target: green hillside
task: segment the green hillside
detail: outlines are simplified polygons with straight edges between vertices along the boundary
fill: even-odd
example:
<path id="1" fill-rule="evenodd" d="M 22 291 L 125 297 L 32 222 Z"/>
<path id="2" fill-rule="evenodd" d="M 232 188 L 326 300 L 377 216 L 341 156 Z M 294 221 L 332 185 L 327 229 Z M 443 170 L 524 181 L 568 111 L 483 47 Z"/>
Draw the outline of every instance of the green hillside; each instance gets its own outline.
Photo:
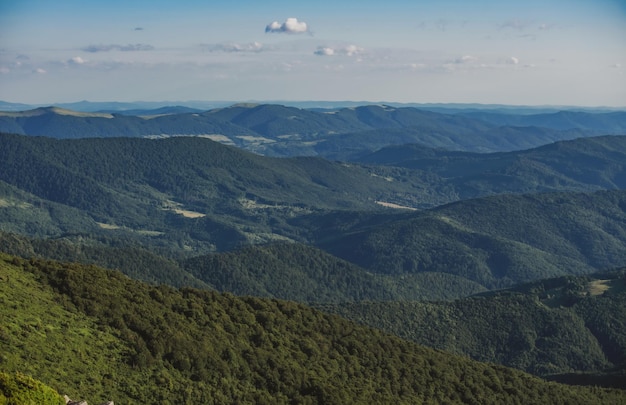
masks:
<path id="1" fill-rule="evenodd" d="M 399 276 L 374 274 L 313 247 L 295 243 L 246 247 L 240 250 L 197 257 L 186 260 L 183 264 L 184 269 L 197 278 L 210 284 L 220 291 L 226 291 L 241 295 L 250 295 L 277 298 L 312 303 L 347 302 L 369 300 L 381 301 L 427 299 L 448 299 L 484 291 L 483 287 L 462 278 L 443 274 L 417 274 L 409 276 Z"/>
<path id="2" fill-rule="evenodd" d="M 540 281 L 506 290 L 482 294 L 450 302 L 365 302 L 326 306 L 325 309 L 370 326 L 378 328 L 416 342 L 453 353 L 467 355 L 477 360 L 502 364 L 542 376 L 565 374 L 577 375 L 598 373 L 617 368 L 625 369 L 626 359 L 626 270 L 607 273 L 598 273 L 583 277 L 564 277 Z M 626 388 L 623 382 L 619 384 L 608 379 L 608 383 Z M 606 383 L 596 377 L 594 384 Z"/>
<path id="3" fill-rule="evenodd" d="M 24 260 L 4 255 L 0 261 L 0 299 L 11 305 L 0 305 L 3 321 L 0 344 L 3 354 L 2 369 L 9 373 L 19 370 L 74 398 L 86 398 L 93 402 L 113 399 L 117 403 L 296 403 L 344 404 L 349 403 L 494 403 L 555 404 L 620 403 L 626 399 L 623 391 L 573 387 L 547 382 L 511 369 L 479 363 L 422 347 L 294 303 L 256 298 L 243 298 L 192 289 L 175 290 L 168 287 L 153 287 L 128 279 L 119 273 L 74 264 L 68 265 L 48 261 Z"/>
<path id="4" fill-rule="evenodd" d="M 622 187 L 626 144 L 623 137 L 601 137 L 554 144 L 533 150 L 506 154 L 468 155 L 447 155 L 450 167 L 416 169 L 354 165 L 313 158 L 278 159 L 259 156 L 205 139 L 183 137 L 158 140 L 118 138 L 105 139 L 58 140 L 4 134 L 0 136 L 0 231 L 41 239 L 55 239 L 66 244 L 39 248 L 38 256 L 91 263 L 118 269 L 144 281 L 230 290 L 287 299 L 315 300 L 302 294 L 317 284 L 316 294 L 337 299 L 451 299 L 487 289 L 510 287 L 515 283 L 568 274 L 582 274 L 626 264 L 624 191 L 575 194 L 566 191 Z M 300 292 L 289 291 L 279 294 L 271 279 L 255 270 L 254 256 L 247 258 L 244 246 L 291 241 L 314 246 L 357 266 L 335 278 L 319 279 L 332 271 L 306 268 L 306 260 L 294 261 L 295 254 L 274 255 L 271 270 L 278 280 L 288 279 L 289 271 L 299 272 Z M 220 260 L 234 279 L 228 283 L 219 282 L 218 269 L 186 268 L 180 264 L 185 258 L 236 250 L 244 256 L 224 255 Z M 493 196 L 458 202 L 463 195 Z M 308 250 L 301 252 L 315 263 L 318 254 Z M 544 190 L 562 193 L 516 195 Z M 424 160 L 440 152 L 424 150 Z M 334 279 L 342 292 L 332 292 Z M 214 276 L 198 279 L 200 273 Z M 116 248 L 104 253 L 101 248 Z"/>
<path id="5" fill-rule="evenodd" d="M 425 171 L 451 180 L 461 199 L 489 193 L 501 193 L 507 190 L 518 190 L 515 192 L 531 192 L 551 190 L 559 186 L 570 190 L 586 191 L 596 189 L 626 189 L 626 136 L 603 136 L 555 143 L 534 149 L 505 153 L 483 154 L 456 152 L 427 148 L 420 145 L 408 145 L 384 148 L 361 159 L 363 163 L 388 165 Z"/>
<path id="6" fill-rule="evenodd" d="M 608 191 L 589 194 L 559 193 L 517 196 L 506 195 L 463 201 L 413 214 L 404 214 L 384 222 L 373 225 L 365 221 L 356 222 L 339 214 L 324 218 L 309 218 L 303 226 L 316 227 L 315 235 L 319 247 L 336 256 L 356 264 L 372 272 L 383 274 L 413 274 L 423 272 L 440 272 L 457 275 L 479 283 L 489 289 L 508 287 L 518 283 L 566 274 L 584 274 L 607 268 L 621 266 L 626 263 L 626 197 L 625 191 Z"/>

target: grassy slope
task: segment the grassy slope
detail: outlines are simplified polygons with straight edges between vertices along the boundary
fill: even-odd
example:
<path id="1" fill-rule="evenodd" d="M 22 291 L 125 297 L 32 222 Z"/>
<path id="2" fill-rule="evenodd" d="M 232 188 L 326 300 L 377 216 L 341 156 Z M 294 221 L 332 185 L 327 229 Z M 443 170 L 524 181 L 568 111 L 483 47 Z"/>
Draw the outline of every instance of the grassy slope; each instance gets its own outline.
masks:
<path id="1" fill-rule="evenodd" d="M 24 404 L 49 405 L 62 405 L 66 404 L 64 398 L 57 392 L 48 386 L 28 376 L 18 372 L 11 374 L 0 372 L 0 404 L 5 405 L 20 405 Z"/>

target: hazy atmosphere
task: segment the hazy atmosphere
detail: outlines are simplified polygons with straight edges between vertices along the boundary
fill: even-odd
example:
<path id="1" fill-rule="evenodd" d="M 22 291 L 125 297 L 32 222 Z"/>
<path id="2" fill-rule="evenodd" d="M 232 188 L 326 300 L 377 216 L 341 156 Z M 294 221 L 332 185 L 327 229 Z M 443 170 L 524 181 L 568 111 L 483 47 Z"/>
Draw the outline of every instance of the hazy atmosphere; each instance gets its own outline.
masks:
<path id="1" fill-rule="evenodd" d="M 368 101 L 582 105 L 587 106 L 626 106 L 626 4 L 622 0 L 436 1 L 263 1 L 71 1 L 3 0 L 0 5 L 0 100 L 25 103 L 54 103 L 84 100 L 98 101 L 217 100 L 341 100 Z"/>

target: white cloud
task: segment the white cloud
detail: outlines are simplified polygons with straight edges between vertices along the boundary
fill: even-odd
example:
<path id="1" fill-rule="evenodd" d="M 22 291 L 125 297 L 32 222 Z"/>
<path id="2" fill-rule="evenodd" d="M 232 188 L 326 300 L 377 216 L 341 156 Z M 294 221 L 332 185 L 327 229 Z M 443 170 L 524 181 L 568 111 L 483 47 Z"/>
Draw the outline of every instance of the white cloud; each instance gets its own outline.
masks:
<path id="1" fill-rule="evenodd" d="M 331 56 L 335 55 L 335 51 L 333 48 L 329 47 L 321 47 L 321 46 L 313 53 L 320 56 Z"/>
<path id="2" fill-rule="evenodd" d="M 81 57 L 80 56 L 76 56 L 71 58 L 67 61 L 68 64 L 75 65 L 81 65 L 86 63 L 87 61 Z"/>
<path id="3" fill-rule="evenodd" d="M 35 68 L 37 69 L 33 70 L 33 73 L 40 74 L 45 74 L 48 72 L 44 69 L 40 68 Z"/>
<path id="4" fill-rule="evenodd" d="M 297 34 L 304 33 L 308 32 L 308 27 L 306 23 L 298 20 L 297 18 L 290 17 L 282 24 L 276 21 L 271 23 L 266 26 L 265 31 L 267 33 L 282 33 Z"/>
<path id="5" fill-rule="evenodd" d="M 453 63 L 458 64 L 465 64 L 472 63 L 478 60 L 477 59 L 477 58 L 473 56 L 469 55 L 465 55 L 461 57 L 455 59 Z"/>
<path id="6" fill-rule="evenodd" d="M 341 47 L 325 47 L 321 46 L 313 53 L 320 56 L 333 56 L 337 55 L 354 56 L 361 55 L 364 51 L 364 49 L 356 46 L 357 45 L 349 45 Z"/>
<path id="7" fill-rule="evenodd" d="M 512 57 L 514 56 L 510 57 L 506 60 L 507 65 L 508 64 L 517 65 L 519 64 L 519 59 L 516 57 Z"/>
<path id="8" fill-rule="evenodd" d="M 262 43 L 256 42 L 257 41 L 245 44 L 231 43 L 211 44 L 203 45 L 204 49 L 210 52 L 224 52 L 228 53 L 249 52 L 255 53 L 260 52 L 266 49 Z"/>
<path id="9" fill-rule="evenodd" d="M 102 52 L 117 51 L 129 52 L 140 51 L 150 51 L 155 49 L 152 45 L 144 44 L 130 44 L 126 45 L 110 44 L 101 44 L 99 45 L 90 45 L 80 49 L 84 51 L 92 53 Z"/>

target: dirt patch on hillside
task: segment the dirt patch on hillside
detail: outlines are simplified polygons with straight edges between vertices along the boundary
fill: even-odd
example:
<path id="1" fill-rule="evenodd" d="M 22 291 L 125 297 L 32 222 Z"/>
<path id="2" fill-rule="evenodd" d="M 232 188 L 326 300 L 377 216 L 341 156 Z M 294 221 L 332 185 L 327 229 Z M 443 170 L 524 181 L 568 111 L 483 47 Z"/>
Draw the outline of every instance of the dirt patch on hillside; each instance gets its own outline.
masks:
<path id="1" fill-rule="evenodd" d="M 380 201 L 375 201 L 376 203 L 385 207 L 396 209 L 403 209 L 416 211 L 417 209 L 415 208 L 404 206 L 398 204 Z"/>
<path id="2" fill-rule="evenodd" d="M 600 295 L 602 294 L 611 288 L 611 280 L 597 280 L 590 282 L 588 285 L 588 292 L 593 296 Z"/>
<path id="3" fill-rule="evenodd" d="M 178 214 L 182 215 L 187 218 L 199 218 L 204 217 L 207 215 L 197 212 L 191 211 L 175 208 L 174 208 L 170 210 Z"/>

